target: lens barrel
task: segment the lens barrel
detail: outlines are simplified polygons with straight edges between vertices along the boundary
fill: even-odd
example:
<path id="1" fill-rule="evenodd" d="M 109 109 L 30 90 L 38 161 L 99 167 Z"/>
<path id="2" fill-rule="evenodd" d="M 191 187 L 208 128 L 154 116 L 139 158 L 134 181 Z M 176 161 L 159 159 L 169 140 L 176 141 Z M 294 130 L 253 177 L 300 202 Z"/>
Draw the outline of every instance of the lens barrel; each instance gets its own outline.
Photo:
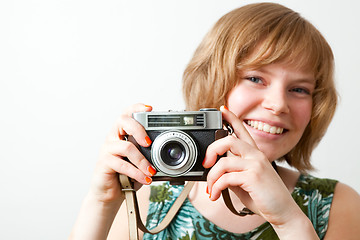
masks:
<path id="1" fill-rule="evenodd" d="M 184 132 L 179 130 L 170 130 L 162 133 L 155 139 L 152 145 L 151 153 L 152 161 L 155 167 L 159 170 L 167 175 L 174 177 L 184 175 L 192 169 L 196 162 L 198 154 L 198 150 L 195 142 L 191 136 Z"/>

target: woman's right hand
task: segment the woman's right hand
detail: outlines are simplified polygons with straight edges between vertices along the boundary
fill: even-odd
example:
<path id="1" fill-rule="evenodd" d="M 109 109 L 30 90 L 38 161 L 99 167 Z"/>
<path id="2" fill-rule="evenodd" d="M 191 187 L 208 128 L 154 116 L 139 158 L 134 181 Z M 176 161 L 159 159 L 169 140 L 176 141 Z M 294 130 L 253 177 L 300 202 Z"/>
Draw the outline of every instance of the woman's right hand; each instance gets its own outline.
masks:
<path id="1" fill-rule="evenodd" d="M 151 141 L 142 125 L 132 118 L 132 114 L 135 112 L 151 111 L 153 107 L 142 104 L 135 104 L 127 109 L 119 118 L 107 137 L 105 142 L 101 149 L 99 160 L 96 166 L 92 182 L 90 191 L 97 200 L 105 203 L 118 202 L 123 198 L 123 195 L 120 188 L 118 174 L 122 174 L 126 175 L 140 183 L 140 186 L 144 184 L 148 185 L 152 182 L 151 178 L 156 172 L 156 170 L 140 152 L 134 144 L 128 141 L 125 141 L 125 136 L 129 135 L 133 136 L 137 143 L 144 147 L 148 147 L 151 145 Z M 124 160 L 126 157 L 129 161 Z"/>

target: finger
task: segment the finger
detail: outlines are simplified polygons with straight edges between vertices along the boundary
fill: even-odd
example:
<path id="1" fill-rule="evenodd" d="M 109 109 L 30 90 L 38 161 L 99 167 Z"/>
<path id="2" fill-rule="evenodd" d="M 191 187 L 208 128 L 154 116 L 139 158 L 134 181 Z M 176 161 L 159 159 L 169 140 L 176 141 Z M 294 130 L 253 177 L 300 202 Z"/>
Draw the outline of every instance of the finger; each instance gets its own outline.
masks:
<path id="1" fill-rule="evenodd" d="M 271 166 L 270 162 L 253 159 L 248 160 L 244 159 L 239 161 L 234 161 L 234 159 L 230 158 L 230 162 L 232 161 L 227 168 L 230 169 L 236 169 L 230 172 L 226 172 L 220 176 L 215 172 L 211 173 L 209 172 L 211 178 L 213 182 L 212 187 L 208 186 L 209 191 L 215 196 L 219 197 L 221 190 L 222 190 L 230 186 L 239 187 L 248 193 L 255 202 L 265 197 L 268 199 L 273 195 L 273 191 L 279 187 L 284 185 L 280 177 Z M 236 167 L 232 167 L 231 163 L 232 164 L 236 164 Z"/>
<path id="2" fill-rule="evenodd" d="M 240 180 L 243 178 L 244 173 L 242 172 L 230 172 L 232 173 L 227 173 L 223 175 L 215 182 L 211 191 L 209 197 L 210 200 L 215 201 L 220 198 L 222 191 L 223 190 L 227 188 L 231 189 L 235 189 L 235 193 L 236 195 L 245 206 L 254 212 L 258 214 L 259 212 L 254 202 L 249 194 L 249 193 L 238 187 L 239 185 L 240 187 L 243 181 Z M 240 210 L 242 207 L 238 209 Z"/>
<path id="3" fill-rule="evenodd" d="M 232 187 L 241 187 L 241 186 L 243 183 L 241 179 L 242 174 L 243 176 L 242 172 L 231 172 L 229 173 L 228 173 L 221 175 L 221 177 L 215 181 L 211 189 L 209 189 L 210 194 L 209 198 L 213 201 L 217 200 L 220 196 L 221 195 L 221 191 L 227 188 Z"/>
<path id="4" fill-rule="evenodd" d="M 142 125 L 132 118 L 132 113 L 136 112 L 147 111 L 151 111 L 152 107 L 147 105 L 141 104 L 135 104 L 126 110 L 124 114 L 121 115 L 112 129 L 107 139 L 111 141 L 114 141 L 119 139 L 123 139 L 125 135 L 132 135 L 140 146 L 148 147 L 151 143 L 151 141 Z"/>
<path id="5" fill-rule="evenodd" d="M 111 155 L 110 154 L 107 158 L 108 166 L 116 172 L 120 174 L 123 174 L 133 179 L 142 184 L 146 184 L 147 185 L 151 183 L 152 181 L 151 177 L 145 174 L 129 162 L 126 161 L 118 157 Z"/>
<path id="6" fill-rule="evenodd" d="M 123 115 L 119 118 L 118 122 L 117 127 L 118 134 L 114 136 L 110 137 L 110 140 L 115 141 L 120 139 L 123 140 L 125 135 L 133 136 L 137 143 L 142 146 L 144 147 L 148 147 L 150 146 L 152 142 L 143 126 L 137 121 L 134 119 L 124 115 Z M 115 136 L 118 135 L 117 137 Z"/>
<path id="7" fill-rule="evenodd" d="M 156 172 L 155 168 L 154 168 L 133 143 L 129 142 L 123 141 L 118 140 L 118 141 L 107 143 L 107 152 L 111 154 L 112 155 L 118 156 L 125 157 L 136 167 L 144 174 L 148 176 L 153 176 Z"/>
<path id="8" fill-rule="evenodd" d="M 117 126 L 118 133 L 116 133 L 120 136 L 125 135 L 133 135 L 129 129 L 126 128 L 126 123 L 132 124 L 134 126 L 134 123 L 136 123 L 135 125 L 139 125 L 134 127 L 137 127 L 138 129 L 140 125 L 142 129 L 143 127 L 137 121 L 132 118 L 133 113 L 140 112 L 148 112 L 152 110 L 152 108 L 151 106 L 140 103 L 136 103 L 138 104 L 135 104 L 126 109 L 120 118 L 117 122 Z M 131 118 L 132 120 L 132 121 L 130 120 Z"/>
<path id="9" fill-rule="evenodd" d="M 213 185 L 223 174 L 231 172 L 236 172 L 243 171 L 245 167 L 241 161 L 242 160 L 238 157 L 221 157 L 216 163 L 210 170 L 207 175 L 207 185 L 210 192 L 211 190 Z"/>
<path id="10" fill-rule="evenodd" d="M 147 112 L 152 111 L 152 106 L 141 103 L 136 103 L 138 104 L 135 104 L 131 106 L 126 109 L 125 108 L 124 114 L 130 117 L 132 117 L 132 114 L 136 112 Z"/>
<path id="11" fill-rule="evenodd" d="M 246 153 L 249 154 L 253 152 L 255 150 L 253 146 L 252 146 L 246 142 L 234 137 L 235 136 L 229 136 L 225 137 L 218 140 L 209 145 L 206 152 L 205 157 L 203 161 L 203 165 L 205 168 L 209 168 L 213 166 L 217 160 L 218 156 L 222 156 L 223 155 L 228 151 L 235 155 L 241 156 Z"/>
<path id="12" fill-rule="evenodd" d="M 239 117 L 237 116 L 233 113 L 226 107 L 221 105 L 220 110 L 225 121 L 227 121 L 233 127 L 235 135 L 240 139 L 241 139 L 247 142 L 251 145 L 257 148 L 256 142 L 254 140 L 246 129 L 244 125 L 244 124 L 243 120 L 241 116 Z"/>

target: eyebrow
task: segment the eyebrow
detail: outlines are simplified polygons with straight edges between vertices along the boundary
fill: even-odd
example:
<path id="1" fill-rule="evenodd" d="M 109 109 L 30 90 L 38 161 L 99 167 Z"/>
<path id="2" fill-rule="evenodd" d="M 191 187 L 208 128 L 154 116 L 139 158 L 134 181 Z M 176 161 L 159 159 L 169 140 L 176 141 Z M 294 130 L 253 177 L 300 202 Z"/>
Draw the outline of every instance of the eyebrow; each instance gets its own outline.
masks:
<path id="1" fill-rule="evenodd" d="M 301 82 L 313 84 L 315 85 L 316 81 L 315 78 L 310 78 L 312 79 L 306 78 L 302 78 L 294 80 L 297 82 Z"/>

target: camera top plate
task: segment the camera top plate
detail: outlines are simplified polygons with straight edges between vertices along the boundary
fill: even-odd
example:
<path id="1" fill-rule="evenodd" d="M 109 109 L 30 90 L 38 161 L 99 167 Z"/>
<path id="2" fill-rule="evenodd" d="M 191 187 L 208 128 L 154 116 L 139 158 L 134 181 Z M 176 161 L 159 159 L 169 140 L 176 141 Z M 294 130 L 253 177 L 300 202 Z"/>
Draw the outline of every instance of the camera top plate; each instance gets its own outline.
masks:
<path id="1" fill-rule="evenodd" d="M 205 130 L 222 129 L 222 116 L 221 112 L 215 109 L 202 109 L 199 111 L 179 111 L 157 112 L 143 112 L 133 113 L 133 118 L 139 122 L 146 130 L 168 130 L 172 129 L 185 130 Z"/>

